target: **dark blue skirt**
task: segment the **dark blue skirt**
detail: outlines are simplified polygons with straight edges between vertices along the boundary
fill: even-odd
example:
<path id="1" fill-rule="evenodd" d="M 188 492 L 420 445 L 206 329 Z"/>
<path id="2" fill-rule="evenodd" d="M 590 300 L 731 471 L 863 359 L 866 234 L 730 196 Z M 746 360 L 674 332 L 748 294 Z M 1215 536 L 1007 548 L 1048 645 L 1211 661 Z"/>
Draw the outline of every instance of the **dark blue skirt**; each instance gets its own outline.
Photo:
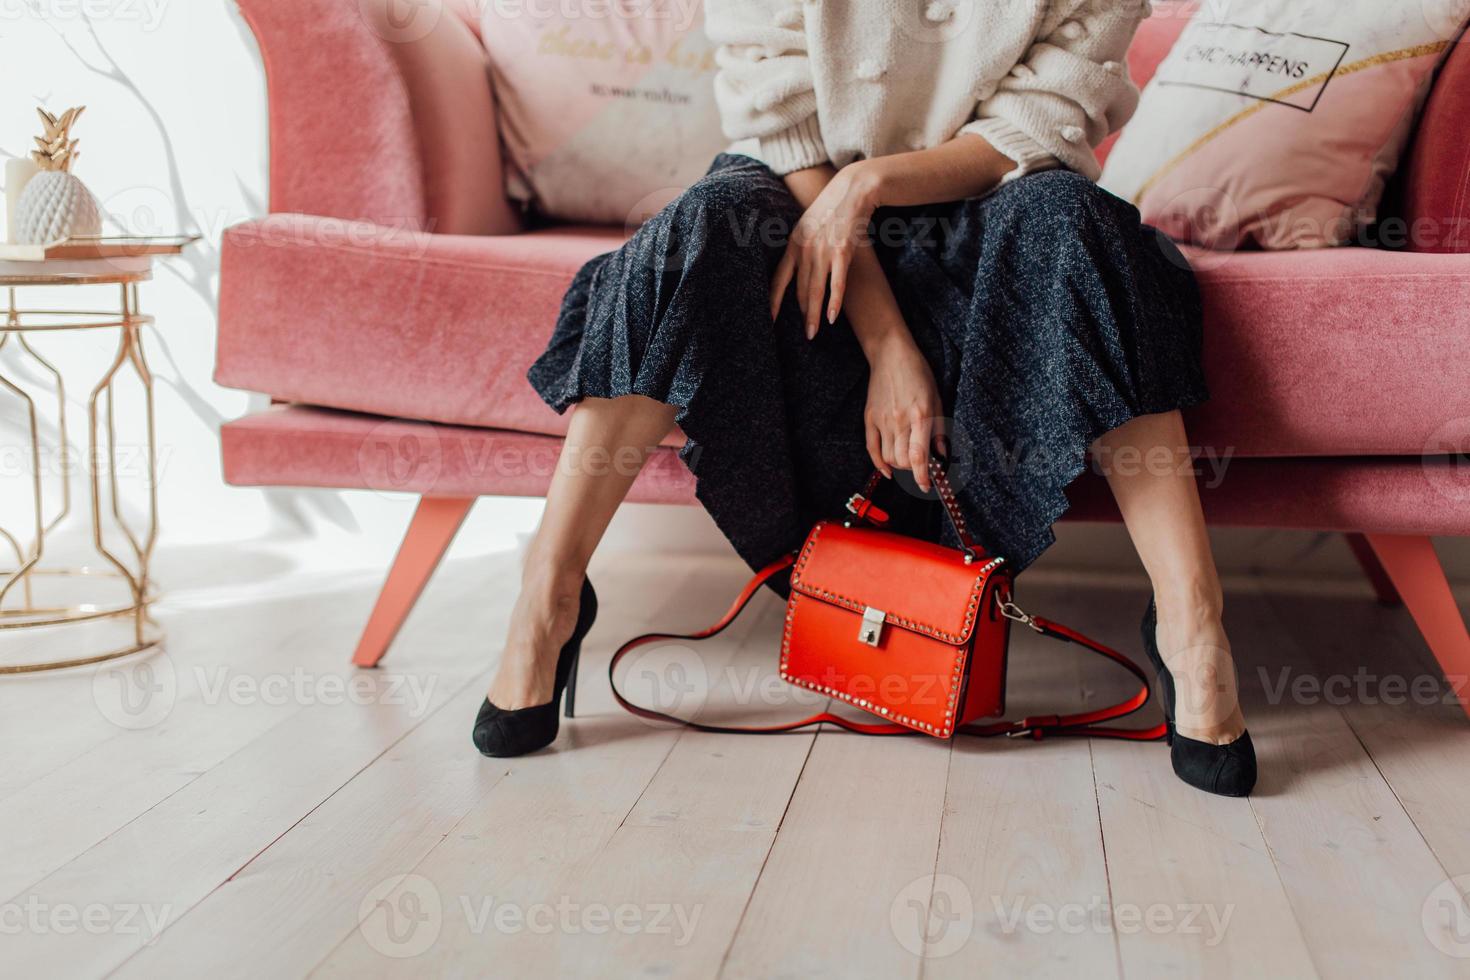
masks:
<path id="1" fill-rule="evenodd" d="M 1097 437 L 1135 417 L 1187 407 L 1208 398 L 1201 367 L 1201 311 L 1196 283 L 1185 259 L 1165 236 L 1141 223 L 1138 210 L 1075 173 L 1057 170 L 1017 178 L 988 197 L 908 209 L 882 209 L 873 217 L 873 240 L 908 325 L 933 369 L 949 417 L 952 484 L 980 543 L 1021 570 L 1053 543 L 1052 524 L 1068 508 L 1064 489 L 1085 468 L 1087 448 Z M 872 471 L 863 428 L 869 366 L 845 319 L 808 341 L 791 292 L 775 322 L 769 317 L 769 282 L 801 210 L 780 178 L 757 160 L 728 153 L 717 158 L 706 176 L 638 230 L 623 247 L 586 263 L 567 292 L 552 340 L 528 374 L 537 392 L 559 413 L 582 398 L 639 394 L 679 407 L 677 421 L 688 440 L 680 454 L 696 477 L 698 497 L 744 560 L 756 568 L 797 547 L 815 520 L 835 517 Z M 898 529 L 941 541 L 946 533 L 941 512 L 906 477 L 887 491 Z"/>

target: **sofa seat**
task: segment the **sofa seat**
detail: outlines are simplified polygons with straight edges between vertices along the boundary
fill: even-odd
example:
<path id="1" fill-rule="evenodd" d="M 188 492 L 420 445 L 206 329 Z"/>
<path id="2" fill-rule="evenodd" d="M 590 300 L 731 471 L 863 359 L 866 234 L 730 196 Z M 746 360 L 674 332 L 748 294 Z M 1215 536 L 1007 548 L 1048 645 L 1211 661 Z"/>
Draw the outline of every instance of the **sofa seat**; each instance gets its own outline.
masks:
<path id="1" fill-rule="evenodd" d="M 428 423 L 300 405 L 276 405 L 221 426 L 225 483 L 236 486 L 278 486 L 359 489 L 447 498 L 490 495 L 544 497 L 563 445 L 561 438 L 514 431 Z M 696 504 L 693 476 L 672 447 L 656 449 L 636 479 L 627 499 L 636 503 Z"/>
<path id="2" fill-rule="evenodd" d="M 304 406 L 279 405 L 225 424 L 221 431 L 226 482 L 239 486 L 287 486 L 372 489 L 454 499 L 484 495 L 543 496 L 563 444 L 555 437 L 477 427 L 438 425 Z M 1207 517 L 1215 525 L 1347 530 L 1369 526 L 1388 533 L 1458 535 L 1470 532 L 1470 468 L 1451 460 L 1324 458 L 1236 460 L 1223 470 L 1205 468 L 1199 485 Z M 652 454 L 627 497 L 631 502 L 695 504 L 694 479 L 672 448 L 665 447 Z M 1069 488 L 1070 520 L 1118 520 L 1117 510 L 1104 479 L 1087 472 Z"/>
<path id="3" fill-rule="evenodd" d="M 567 226 L 501 236 L 434 235 L 336 219 L 286 214 L 238 225 L 224 234 L 216 381 L 224 386 L 263 392 L 279 400 L 391 416 L 552 436 L 564 434 L 567 420 L 547 409 L 525 381 L 525 371 L 547 342 L 564 292 L 579 266 L 623 241 L 623 229 Z M 1213 398 L 1190 418 L 1191 440 L 1211 453 L 1251 457 L 1294 456 L 1411 455 L 1443 451 L 1456 420 L 1470 419 L 1470 390 L 1464 368 L 1470 349 L 1463 311 L 1470 308 L 1470 255 L 1414 254 L 1350 248 L 1278 253 L 1193 253 L 1206 308 L 1206 371 Z"/>

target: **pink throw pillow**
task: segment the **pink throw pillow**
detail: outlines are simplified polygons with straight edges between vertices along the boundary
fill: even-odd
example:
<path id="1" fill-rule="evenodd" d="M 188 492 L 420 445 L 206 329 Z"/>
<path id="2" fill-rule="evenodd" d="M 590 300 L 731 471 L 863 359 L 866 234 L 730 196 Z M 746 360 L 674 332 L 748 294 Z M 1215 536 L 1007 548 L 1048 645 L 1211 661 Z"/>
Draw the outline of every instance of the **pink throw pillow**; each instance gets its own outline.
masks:
<path id="1" fill-rule="evenodd" d="M 714 47 L 705 37 L 702 4 L 688 0 L 564 0 L 552 4 L 525 0 L 484 0 L 481 34 L 490 58 L 500 124 L 508 162 L 507 193 L 512 199 L 541 214 L 567 221 L 622 224 L 640 222 L 700 177 L 726 144 L 713 94 Z"/>
<path id="2" fill-rule="evenodd" d="M 1139 206 L 1146 220 L 1177 239 L 1221 250 L 1253 245 L 1271 249 L 1345 244 L 1375 219 L 1386 179 L 1395 170 L 1436 70 L 1465 29 L 1470 0 L 1429 0 L 1401 4 L 1370 0 L 1282 3 L 1277 0 L 1228 0 L 1222 3 L 1165 6 L 1161 15 L 1193 17 L 1145 89 L 1138 111 L 1109 155 L 1100 184 Z"/>

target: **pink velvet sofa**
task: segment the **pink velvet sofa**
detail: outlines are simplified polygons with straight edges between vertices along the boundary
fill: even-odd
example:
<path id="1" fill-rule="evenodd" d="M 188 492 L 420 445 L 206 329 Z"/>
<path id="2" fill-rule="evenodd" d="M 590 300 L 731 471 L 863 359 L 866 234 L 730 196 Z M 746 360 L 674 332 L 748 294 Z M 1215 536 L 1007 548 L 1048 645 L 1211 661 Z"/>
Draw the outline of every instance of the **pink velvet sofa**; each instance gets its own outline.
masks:
<path id="1" fill-rule="evenodd" d="M 523 376 L 549 335 L 563 291 L 580 264 L 624 239 L 624 228 L 565 226 L 528 230 L 503 195 L 493 85 L 469 0 L 405 8 L 433 23 L 395 20 L 384 0 L 238 0 L 261 46 L 270 91 L 270 216 L 233 227 L 224 234 L 216 381 L 268 395 L 273 406 L 222 428 L 224 475 L 231 485 L 369 488 L 416 493 L 422 500 L 354 658 L 365 667 L 380 659 L 478 495 L 542 495 L 567 424 L 537 399 Z M 1364 248 L 1204 257 L 1198 269 L 1207 310 L 1205 367 L 1215 398 L 1189 416 L 1191 439 L 1213 455 L 1231 457 L 1222 482 L 1202 488 L 1212 524 L 1344 531 L 1383 600 L 1404 602 L 1448 675 L 1470 675 L 1470 639 L 1444 577 L 1430 536 L 1470 534 L 1470 469 L 1456 455 L 1470 440 L 1470 148 L 1462 133 L 1470 105 L 1470 45 L 1461 44 L 1439 77 L 1398 183 L 1399 208 L 1419 245 L 1403 250 Z M 654 458 L 631 492 L 635 501 L 692 504 L 692 480 L 670 447 Z M 1135 80 L 1145 82 L 1182 28 L 1182 20 L 1155 18 L 1146 24 L 1129 57 Z M 1071 520 L 1118 519 L 1101 481 L 1086 476 L 1074 486 Z"/>

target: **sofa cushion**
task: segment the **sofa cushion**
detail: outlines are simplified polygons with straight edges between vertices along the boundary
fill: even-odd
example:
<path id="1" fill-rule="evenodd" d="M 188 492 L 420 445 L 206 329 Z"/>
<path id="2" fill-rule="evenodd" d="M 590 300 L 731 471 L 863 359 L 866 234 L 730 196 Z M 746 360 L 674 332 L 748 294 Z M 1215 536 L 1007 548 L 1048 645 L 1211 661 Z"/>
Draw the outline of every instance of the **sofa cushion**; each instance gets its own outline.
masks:
<path id="1" fill-rule="evenodd" d="M 1463 383 L 1470 341 L 1461 312 L 1470 304 L 1470 256 L 1397 253 L 1359 247 L 1304 251 L 1223 253 L 1186 249 L 1199 279 L 1205 310 L 1204 368 L 1212 399 L 1189 413 L 1190 440 L 1199 446 L 1243 456 L 1412 455 L 1444 453 L 1470 430 L 1470 386 Z"/>
<path id="2" fill-rule="evenodd" d="M 563 432 L 566 424 L 543 405 L 524 380 L 525 370 L 545 345 L 563 294 L 576 270 L 590 258 L 621 243 L 621 231 L 572 226 L 511 236 L 432 235 L 300 215 L 278 215 L 229 229 L 223 242 L 216 380 L 223 385 L 264 392 L 278 399 L 457 424 L 478 424 L 553 433 Z"/>
<path id="3" fill-rule="evenodd" d="M 1099 184 L 1139 206 L 1146 220 L 1177 239 L 1229 250 L 1249 244 L 1272 249 L 1331 246 L 1347 243 L 1376 221 L 1386 180 L 1396 170 L 1435 74 L 1470 15 L 1470 0 L 1426 1 L 1422 16 L 1405 16 L 1397 6 L 1376 0 L 1344 0 L 1332 5 L 1282 4 L 1274 0 L 1237 0 L 1221 10 L 1208 5 L 1194 16 L 1143 92 L 1138 111 L 1111 152 Z"/>
<path id="4" fill-rule="evenodd" d="M 1470 253 L 1470 141 L 1465 138 L 1465 121 L 1470 115 L 1470 40 L 1464 36 L 1453 47 L 1435 79 L 1404 164 L 1392 182 L 1399 198 L 1396 218 L 1402 217 L 1406 247 L 1417 252 Z M 1198 9 L 1198 4 L 1164 0 L 1155 4 L 1153 14 L 1142 23 L 1127 56 L 1131 78 L 1141 89 L 1147 85 Z M 1111 135 L 1096 151 L 1100 162 L 1105 163 L 1122 132 Z M 1397 233 L 1396 229 L 1383 229 L 1384 244 L 1400 247 L 1388 237 Z"/>
<path id="5" fill-rule="evenodd" d="M 1466 136 L 1466 122 L 1470 117 L 1470 38 L 1457 44 L 1440 72 L 1427 103 L 1404 172 L 1404 214 L 1411 239 L 1408 247 L 1418 251 L 1470 253 L 1470 140 Z"/>
<path id="6" fill-rule="evenodd" d="M 465 427 L 441 426 L 300 406 L 279 406 L 227 423 L 221 431 L 224 474 L 229 485 L 349 488 L 450 497 L 487 495 L 540 496 L 545 494 L 562 443 L 553 437 Z M 1470 534 L 1470 469 L 1449 459 L 1326 459 L 1240 460 L 1223 472 L 1202 467 L 1201 496 L 1208 521 L 1216 525 L 1448 535 Z M 631 488 L 628 499 L 634 502 L 695 504 L 694 479 L 672 449 L 655 451 Z M 1068 488 L 1069 520 L 1116 521 L 1120 517 L 1104 479 L 1088 472 Z"/>
<path id="7" fill-rule="evenodd" d="M 447 0 L 453 17 L 441 3 L 404 4 L 396 0 L 237 0 L 236 4 L 258 41 L 269 90 L 270 211 L 279 213 L 301 211 L 408 227 L 459 233 L 505 233 L 518 229 L 518 218 L 499 192 L 500 159 L 497 122 L 484 51 L 469 25 L 481 0 Z"/>
<path id="8" fill-rule="evenodd" d="M 621 231 L 587 227 L 562 227 L 513 236 L 432 236 L 286 214 L 238 226 L 225 234 L 216 380 L 223 385 L 263 392 L 278 399 L 400 417 L 559 436 L 567 423 L 545 406 L 524 379 L 527 368 L 545 346 L 572 275 L 588 258 L 617 246 Z M 1213 399 L 1192 412 L 1190 434 L 1194 443 L 1219 456 L 1416 455 L 1435 444 L 1445 426 L 1470 417 L 1470 386 L 1463 383 L 1470 333 L 1455 322 L 1470 303 L 1470 256 L 1397 253 L 1348 248 L 1280 253 L 1192 253 L 1206 305 L 1205 369 Z"/>
<path id="9" fill-rule="evenodd" d="M 275 406 L 226 424 L 221 431 L 224 480 L 234 486 L 277 486 L 366 489 L 382 493 L 406 493 L 442 497 L 463 497 L 490 494 L 506 496 L 545 496 L 563 443 L 556 437 L 473 427 L 440 425 L 304 406 Z M 671 447 L 654 451 L 628 493 L 629 502 L 695 504 L 693 476 Z"/>
<path id="10" fill-rule="evenodd" d="M 714 95 L 715 50 L 705 33 L 702 3 L 608 5 L 606 0 L 562 0 L 529 17 L 519 4 L 484 3 L 481 34 L 491 62 L 500 129 L 508 164 L 506 194 L 540 214 L 561 220 L 621 224 L 646 218 L 704 174 L 714 156 L 727 145 Z"/>
<path id="11" fill-rule="evenodd" d="M 448 11 L 433 5 L 401 5 L 401 0 L 357 0 L 361 15 L 394 63 L 409 101 L 423 174 L 426 229 L 448 234 L 494 234 L 519 230 L 519 218 L 502 192 L 500 138 L 501 120 L 492 91 L 487 56 L 477 36 L 478 18 L 465 19 L 474 0 L 453 0 Z"/>
<path id="12" fill-rule="evenodd" d="M 1135 85 L 1141 89 L 1146 87 L 1185 29 L 1197 8 L 1197 4 L 1162 1 L 1154 5 L 1151 15 L 1142 22 L 1127 52 L 1126 59 L 1130 76 Z M 1108 137 L 1097 149 L 1096 154 L 1100 164 L 1105 164 L 1114 145 L 1123 133 L 1119 130 Z"/>

